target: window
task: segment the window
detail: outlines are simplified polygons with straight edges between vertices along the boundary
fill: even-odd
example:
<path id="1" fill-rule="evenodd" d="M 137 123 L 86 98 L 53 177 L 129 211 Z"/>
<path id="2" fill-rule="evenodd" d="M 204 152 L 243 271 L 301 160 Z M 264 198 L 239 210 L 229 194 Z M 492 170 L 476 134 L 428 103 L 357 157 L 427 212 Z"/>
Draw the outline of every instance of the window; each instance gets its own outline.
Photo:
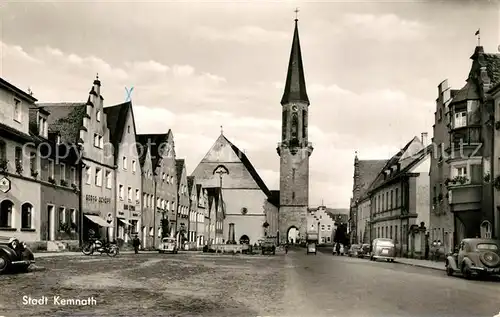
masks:
<path id="1" fill-rule="evenodd" d="M 101 111 L 97 110 L 96 115 L 96 119 L 99 123 L 101 120 Z"/>
<path id="2" fill-rule="evenodd" d="M 442 119 L 442 109 L 440 108 L 438 112 L 438 121 L 441 121 Z"/>
<path id="3" fill-rule="evenodd" d="M 393 200 L 394 198 L 393 193 L 394 195 L 393 190 L 391 190 L 390 193 L 390 207 L 388 208 L 392 209 L 393 207 Z"/>
<path id="4" fill-rule="evenodd" d="M 467 125 L 467 112 L 465 111 L 462 111 L 455 113 L 454 128 L 458 128 L 463 127 Z"/>
<path id="5" fill-rule="evenodd" d="M 124 170 L 127 170 L 127 157 L 124 156 L 122 159 L 122 165 Z"/>
<path id="6" fill-rule="evenodd" d="M 77 214 L 76 209 L 70 209 L 70 217 L 71 225 L 72 223 L 75 227 L 77 223 Z M 71 229 L 74 231 L 74 228 Z"/>
<path id="7" fill-rule="evenodd" d="M 165 181 L 166 177 L 166 174 L 164 173 L 162 173 L 162 181 Z"/>
<path id="8" fill-rule="evenodd" d="M 46 127 L 47 123 L 46 122 L 46 118 L 40 116 L 39 118 L 38 127 L 38 132 L 39 136 L 44 137 L 46 138 L 47 136 L 46 131 Z"/>
<path id="9" fill-rule="evenodd" d="M 394 231 L 394 239 L 397 244 L 398 241 L 398 227 L 396 224 Z"/>
<path id="10" fill-rule="evenodd" d="M 399 190 L 397 187 L 395 190 L 395 207 L 399 207 Z"/>
<path id="11" fill-rule="evenodd" d="M 59 223 L 61 224 L 65 224 L 66 222 L 66 211 L 65 207 L 60 207 L 59 210 Z"/>
<path id="12" fill-rule="evenodd" d="M 120 184 L 119 187 L 119 196 L 120 200 L 123 200 L 124 198 L 124 186 Z"/>
<path id="13" fill-rule="evenodd" d="M 66 178 L 66 170 L 65 165 L 64 163 L 60 163 L 60 178 L 61 180 L 65 180 Z"/>
<path id="14" fill-rule="evenodd" d="M 14 101 L 14 120 L 18 122 L 22 121 L 21 120 L 21 101 L 15 98 Z"/>
<path id="15" fill-rule="evenodd" d="M 128 187 L 128 193 L 127 191 L 128 201 L 131 202 L 133 198 L 132 189 L 131 187 Z"/>
<path id="16" fill-rule="evenodd" d="M 94 134 L 94 146 L 98 148 L 102 148 L 103 146 L 102 147 L 103 140 L 102 136 L 98 135 L 99 134 Z"/>
<path id="17" fill-rule="evenodd" d="M 108 189 L 112 188 L 112 174 L 111 172 L 107 170 L 105 175 L 106 179 L 106 186 Z"/>
<path id="18" fill-rule="evenodd" d="M 48 164 L 49 164 L 48 169 L 49 167 L 48 173 L 49 171 L 49 177 L 53 179 L 54 177 L 54 161 L 53 161 L 49 159 Z"/>
<path id="19" fill-rule="evenodd" d="M 23 152 L 21 147 L 16 147 L 15 150 L 15 162 L 16 172 L 20 174 L 22 174 L 23 170 Z"/>
<path id="20" fill-rule="evenodd" d="M 136 171 L 136 161 L 134 160 L 132 160 L 132 172 L 135 173 Z"/>
<path id="21" fill-rule="evenodd" d="M 327 230 L 330 231 L 331 231 L 331 225 L 327 225 Z"/>
<path id="22" fill-rule="evenodd" d="M 323 223 L 321 226 L 321 231 L 325 231 L 325 226 Z"/>
<path id="23" fill-rule="evenodd" d="M 329 235 L 327 238 L 327 242 L 331 242 L 331 238 Z"/>
<path id="24" fill-rule="evenodd" d="M 6 160 L 7 155 L 6 150 L 6 145 L 4 141 L 0 140 L 0 161 L 1 159 L 4 163 Z"/>
<path id="25" fill-rule="evenodd" d="M 62 143 L 61 136 L 59 135 L 57 135 L 56 142 L 57 144 L 61 144 Z"/>
<path id="26" fill-rule="evenodd" d="M 91 184 L 91 168 L 89 167 L 85 167 L 86 183 L 87 184 Z"/>
<path id="27" fill-rule="evenodd" d="M 127 128 L 127 133 L 131 134 L 130 133 L 130 125 L 128 125 Z"/>
<path id="28" fill-rule="evenodd" d="M 95 185 L 100 187 L 101 185 L 102 187 L 102 169 L 96 167 L 95 180 Z"/>
<path id="29" fill-rule="evenodd" d="M 31 175 L 33 176 L 35 171 L 37 171 L 37 159 L 36 152 L 31 152 L 30 155 L 30 167 Z"/>
<path id="30" fill-rule="evenodd" d="M 140 202 L 140 193 L 139 189 L 136 189 L 136 204 L 139 204 Z"/>
<path id="31" fill-rule="evenodd" d="M 149 207 L 147 201 L 147 194 L 143 194 L 143 201 L 144 207 Z"/>
<path id="32" fill-rule="evenodd" d="M 8 200 L 3 200 L 0 204 L 0 227 L 5 228 L 10 228 L 12 227 L 12 223 L 13 209 L 14 205 L 12 201 Z"/>
<path id="33" fill-rule="evenodd" d="M 21 228 L 24 229 L 31 229 L 32 227 L 32 217 L 33 207 L 32 205 L 28 203 L 24 203 L 22 206 L 21 223 Z"/>

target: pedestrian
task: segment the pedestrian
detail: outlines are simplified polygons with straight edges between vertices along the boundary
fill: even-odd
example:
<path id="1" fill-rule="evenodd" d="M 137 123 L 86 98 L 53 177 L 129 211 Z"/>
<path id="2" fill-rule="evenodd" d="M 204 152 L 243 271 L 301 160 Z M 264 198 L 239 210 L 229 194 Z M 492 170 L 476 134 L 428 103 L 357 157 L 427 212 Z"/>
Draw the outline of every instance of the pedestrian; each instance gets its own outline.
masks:
<path id="1" fill-rule="evenodd" d="M 140 240 L 139 239 L 137 234 L 136 234 L 133 239 L 133 245 L 135 254 L 138 254 L 139 248 L 139 247 L 141 244 Z"/>
<path id="2" fill-rule="evenodd" d="M 288 251 L 288 243 L 286 243 L 285 246 L 285 252 L 287 255 Z"/>
<path id="3" fill-rule="evenodd" d="M 437 246 L 437 240 L 433 240 L 431 248 L 432 256 L 432 260 L 436 261 L 436 254 L 437 250 L 436 252 Z"/>

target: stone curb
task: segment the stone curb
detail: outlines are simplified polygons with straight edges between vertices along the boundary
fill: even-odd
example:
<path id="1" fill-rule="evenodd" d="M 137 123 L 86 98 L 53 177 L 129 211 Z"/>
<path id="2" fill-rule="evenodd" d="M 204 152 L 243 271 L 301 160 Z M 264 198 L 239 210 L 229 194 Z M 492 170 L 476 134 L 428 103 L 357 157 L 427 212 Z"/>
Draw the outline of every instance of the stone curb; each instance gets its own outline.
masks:
<path id="1" fill-rule="evenodd" d="M 445 271 L 445 268 L 439 268 L 431 266 L 428 266 L 423 264 L 415 263 L 402 262 L 400 261 L 396 260 L 393 262 L 406 265 L 419 267 L 424 268 L 432 269 L 441 271 Z"/>

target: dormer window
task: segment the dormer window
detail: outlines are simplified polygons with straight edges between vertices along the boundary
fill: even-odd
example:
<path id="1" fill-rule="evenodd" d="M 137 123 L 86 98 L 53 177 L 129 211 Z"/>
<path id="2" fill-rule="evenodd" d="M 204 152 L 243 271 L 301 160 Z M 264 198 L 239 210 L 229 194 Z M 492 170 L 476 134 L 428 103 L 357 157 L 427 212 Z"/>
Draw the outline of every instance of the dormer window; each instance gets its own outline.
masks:
<path id="1" fill-rule="evenodd" d="M 97 110 L 96 115 L 96 119 L 99 123 L 101 120 L 101 111 Z"/>
<path id="2" fill-rule="evenodd" d="M 103 137 L 98 134 L 94 134 L 94 146 L 98 148 L 103 148 Z"/>
<path id="3" fill-rule="evenodd" d="M 59 135 L 57 135 L 56 143 L 59 144 L 61 144 L 61 136 Z"/>
<path id="4" fill-rule="evenodd" d="M 48 132 L 47 121 L 46 117 L 39 115 L 38 130 L 39 130 L 38 132 L 39 136 L 46 138 L 48 138 Z"/>
<path id="5" fill-rule="evenodd" d="M 459 111 L 454 114 L 454 128 L 458 128 L 463 127 L 467 125 L 467 112 L 465 111 Z"/>

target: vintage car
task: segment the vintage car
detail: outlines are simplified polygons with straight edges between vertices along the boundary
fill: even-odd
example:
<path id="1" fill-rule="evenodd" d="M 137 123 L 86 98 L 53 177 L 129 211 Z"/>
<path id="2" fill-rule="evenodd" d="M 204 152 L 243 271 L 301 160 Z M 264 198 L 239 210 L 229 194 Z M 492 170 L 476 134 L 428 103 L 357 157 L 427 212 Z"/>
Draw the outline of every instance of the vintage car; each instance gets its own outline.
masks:
<path id="1" fill-rule="evenodd" d="M 12 269 L 17 269 L 21 271 L 27 271 L 30 265 L 35 262 L 34 255 L 24 242 L 20 242 L 17 238 L 0 237 L 0 273 L 3 273 Z"/>
<path id="2" fill-rule="evenodd" d="M 500 275 L 500 240 L 472 238 L 462 239 L 459 247 L 458 252 L 447 256 L 446 263 L 446 269 L 447 275 L 451 276 L 455 273 L 461 273 L 465 278 L 470 279 L 475 276 L 479 277 L 489 275 Z"/>
<path id="3" fill-rule="evenodd" d="M 370 244 L 362 244 L 357 256 L 360 258 L 362 258 L 370 256 Z"/>
<path id="4" fill-rule="evenodd" d="M 306 254 L 314 253 L 316 256 L 317 252 L 316 247 L 316 243 L 314 242 L 311 242 L 307 243 L 307 250 Z"/>
<path id="5" fill-rule="evenodd" d="M 271 241 L 263 241 L 261 244 L 261 254 L 263 255 L 267 253 L 274 255 L 275 255 L 276 248 L 275 244 Z"/>
<path id="6" fill-rule="evenodd" d="M 388 261 L 389 262 L 394 262 L 395 256 L 395 244 L 392 239 L 384 238 L 375 238 L 372 243 L 372 250 L 370 254 L 370 260 L 375 261 L 379 259 Z"/>
<path id="7" fill-rule="evenodd" d="M 166 237 L 162 239 L 162 241 L 159 246 L 159 253 L 164 253 L 169 252 L 175 254 L 179 253 L 178 252 L 178 248 L 177 243 L 175 238 Z"/>
<path id="8" fill-rule="evenodd" d="M 357 257 L 359 253 L 361 250 L 361 245 L 357 244 L 352 244 L 347 253 L 348 256 L 351 257 Z"/>

